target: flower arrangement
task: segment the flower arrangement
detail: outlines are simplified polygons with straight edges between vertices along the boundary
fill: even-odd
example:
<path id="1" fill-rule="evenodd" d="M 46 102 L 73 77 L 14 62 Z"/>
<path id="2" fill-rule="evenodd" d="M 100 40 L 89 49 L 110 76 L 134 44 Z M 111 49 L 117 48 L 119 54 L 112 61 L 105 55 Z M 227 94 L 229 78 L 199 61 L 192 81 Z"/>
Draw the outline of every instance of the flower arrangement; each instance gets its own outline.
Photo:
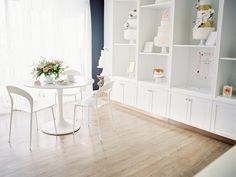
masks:
<path id="1" fill-rule="evenodd" d="M 42 75 L 46 76 L 44 77 L 52 76 L 54 75 L 56 80 L 57 79 L 58 79 L 60 75 L 60 74 L 67 68 L 63 66 L 63 62 L 59 60 L 53 60 L 55 59 L 49 60 L 44 59 L 35 64 L 33 69 L 32 73 L 36 79 L 38 78 Z"/>

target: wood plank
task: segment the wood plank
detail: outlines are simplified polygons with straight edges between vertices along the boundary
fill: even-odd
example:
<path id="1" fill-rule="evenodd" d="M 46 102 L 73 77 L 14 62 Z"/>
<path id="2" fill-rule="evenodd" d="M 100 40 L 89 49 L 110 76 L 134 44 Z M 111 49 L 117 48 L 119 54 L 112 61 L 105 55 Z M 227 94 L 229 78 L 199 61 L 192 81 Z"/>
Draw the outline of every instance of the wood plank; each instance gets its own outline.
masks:
<path id="1" fill-rule="evenodd" d="M 99 117 L 101 120 L 101 128 L 103 143 L 99 142 L 96 118 L 93 112 L 89 129 L 84 121 L 81 128 L 74 136 L 70 135 L 58 137 L 50 136 L 36 131 L 36 126 L 34 126 L 32 151 L 28 151 L 29 139 L 29 119 L 27 114 L 20 112 L 15 112 L 13 122 L 12 142 L 10 146 L 7 141 L 9 115 L 1 116 L 0 123 L 0 176 L 9 177 L 34 177 L 38 176 L 51 177 L 69 177 L 88 176 L 101 177 L 150 176 L 168 176 L 172 177 L 183 176 L 192 176 L 198 172 L 219 156 L 228 150 L 231 146 L 224 143 L 179 127 L 171 124 L 166 121 L 152 119 L 151 117 L 115 104 L 113 104 L 114 121 L 111 121 L 108 108 L 104 107 L 99 110 Z M 39 125 L 43 125 L 47 121 L 51 120 L 50 112 L 44 111 L 38 114 Z M 65 104 L 65 113 L 67 117 L 72 118 L 73 116 L 72 104 Z M 80 111 L 77 115 L 80 116 Z"/>

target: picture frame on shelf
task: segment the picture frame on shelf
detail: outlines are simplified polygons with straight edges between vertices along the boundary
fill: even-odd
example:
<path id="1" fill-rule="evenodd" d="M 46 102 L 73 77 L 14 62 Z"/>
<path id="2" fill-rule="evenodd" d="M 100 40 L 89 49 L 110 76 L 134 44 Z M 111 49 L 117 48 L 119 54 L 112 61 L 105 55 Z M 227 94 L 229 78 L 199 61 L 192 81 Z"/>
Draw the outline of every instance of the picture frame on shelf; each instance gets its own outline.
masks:
<path id="1" fill-rule="evenodd" d="M 130 60 L 128 64 L 128 71 L 127 71 L 129 75 L 130 78 L 133 78 L 134 77 L 135 67 L 135 61 L 134 60 Z"/>
<path id="2" fill-rule="evenodd" d="M 211 32 L 210 35 L 209 35 L 205 45 L 216 45 L 217 36 L 217 32 L 213 31 L 215 32 Z"/>
<path id="3" fill-rule="evenodd" d="M 152 53 L 153 48 L 154 44 L 154 42 L 150 41 L 146 42 L 145 43 L 143 52 L 146 53 Z"/>
<path id="4" fill-rule="evenodd" d="M 233 87 L 228 85 L 225 85 L 223 88 L 223 96 L 226 97 L 232 97 L 233 89 Z"/>

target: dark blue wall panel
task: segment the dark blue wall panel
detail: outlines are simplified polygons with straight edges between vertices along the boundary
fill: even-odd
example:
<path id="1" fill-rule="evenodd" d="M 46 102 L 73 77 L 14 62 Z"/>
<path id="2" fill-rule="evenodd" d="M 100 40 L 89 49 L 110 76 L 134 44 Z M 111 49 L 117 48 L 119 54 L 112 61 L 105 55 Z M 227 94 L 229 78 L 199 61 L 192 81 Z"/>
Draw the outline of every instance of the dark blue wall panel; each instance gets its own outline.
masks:
<path id="1" fill-rule="evenodd" d="M 90 0 L 91 15 L 92 29 L 92 76 L 95 81 L 94 86 L 93 84 L 93 89 L 96 90 L 98 89 L 97 82 L 98 82 L 97 75 L 99 75 L 102 71 L 102 70 L 97 68 L 100 55 L 100 51 L 101 51 L 104 45 L 104 0 Z"/>

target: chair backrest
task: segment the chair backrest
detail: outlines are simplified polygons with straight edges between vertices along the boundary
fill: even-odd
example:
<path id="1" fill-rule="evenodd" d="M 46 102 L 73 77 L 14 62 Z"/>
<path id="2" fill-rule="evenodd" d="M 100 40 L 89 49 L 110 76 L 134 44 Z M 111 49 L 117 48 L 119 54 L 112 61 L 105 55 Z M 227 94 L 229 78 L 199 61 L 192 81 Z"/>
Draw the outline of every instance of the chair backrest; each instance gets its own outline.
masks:
<path id="1" fill-rule="evenodd" d="M 22 89 L 15 86 L 9 86 L 11 85 L 7 86 L 6 87 L 6 88 L 10 97 L 11 101 L 11 105 L 13 106 L 13 98 L 12 96 L 13 94 L 18 95 L 25 98 L 25 99 L 29 101 L 31 109 L 33 108 L 33 99 L 31 95 L 29 93 Z"/>
<path id="2" fill-rule="evenodd" d="M 102 95 L 103 92 L 107 92 L 109 95 L 110 98 L 110 93 L 112 90 L 114 83 L 115 82 L 111 81 L 107 83 L 106 83 L 95 93 L 95 97 L 100 97 L 98 96 Z"/>
<path id="3" fill-rule="evenodd" d="M 78 70 L 70 69 L 63 72 L 64 75 L 75 76 L 80 76 L 81 74 Z"/>

